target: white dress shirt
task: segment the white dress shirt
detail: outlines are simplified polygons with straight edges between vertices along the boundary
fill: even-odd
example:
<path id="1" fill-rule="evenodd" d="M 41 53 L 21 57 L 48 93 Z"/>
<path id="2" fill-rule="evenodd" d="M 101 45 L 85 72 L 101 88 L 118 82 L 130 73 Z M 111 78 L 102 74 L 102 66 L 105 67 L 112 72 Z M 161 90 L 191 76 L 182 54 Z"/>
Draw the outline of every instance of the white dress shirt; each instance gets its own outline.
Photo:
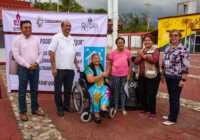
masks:
<path id="1" fill-rule="evenodd" d="M 74 43 L 74 38 L 72 36 L 68 35 L 68 37 L 65 37 L 62 32 L 53 36 L 50 46 L 48 47 L 48 51 L 49 50 L 55 53 L 55 63 L 56 69 L 65 69 L 74 70 L 74 62 L 76 51 L 76 49 Z"/>

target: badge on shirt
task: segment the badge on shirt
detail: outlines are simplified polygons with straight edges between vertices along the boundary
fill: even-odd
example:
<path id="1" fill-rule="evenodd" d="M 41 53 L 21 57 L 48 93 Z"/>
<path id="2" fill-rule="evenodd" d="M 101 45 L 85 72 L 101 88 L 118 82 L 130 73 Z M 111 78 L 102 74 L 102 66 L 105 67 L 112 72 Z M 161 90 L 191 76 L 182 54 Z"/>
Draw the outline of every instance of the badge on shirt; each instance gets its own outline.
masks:
<path id="1" fill-rule="evenodd" d="M 171 60 L 165 60 L 165 66 L 168 67 L 169 67 L 170 61 Z"/>

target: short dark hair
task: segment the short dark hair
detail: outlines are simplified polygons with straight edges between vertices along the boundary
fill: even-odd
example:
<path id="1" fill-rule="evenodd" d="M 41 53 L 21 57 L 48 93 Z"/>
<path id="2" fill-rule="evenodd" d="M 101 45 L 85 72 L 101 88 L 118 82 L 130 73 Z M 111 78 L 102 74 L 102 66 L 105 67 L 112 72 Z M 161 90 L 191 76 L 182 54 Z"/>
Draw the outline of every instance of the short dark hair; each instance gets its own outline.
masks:
<path id="1" fill-rule="evenodd" d="M 122 39 L 125 44 L 125 39 L 122 37 L 118 37 L 115 42 L 117 45 L 118 40 L 121 39 Z"/>
<path id="2" fill-rule="evenodd" d="M 20 28 L 22 28 L 23 24 L 26 23 L 30 23 L 32 26 L 32 24 L 30 20 L 25 20 L 20 23 Z"/>
<path id="3" fill-rule="evenodd" d="M 152 40 L 150 41 L 154 41 L 154 39 L 152 35 L 150 34 L 146 34 L 145 36 L 144 34 L 143 41 L 144 41 L 146 37 L 148 37 Z"/>

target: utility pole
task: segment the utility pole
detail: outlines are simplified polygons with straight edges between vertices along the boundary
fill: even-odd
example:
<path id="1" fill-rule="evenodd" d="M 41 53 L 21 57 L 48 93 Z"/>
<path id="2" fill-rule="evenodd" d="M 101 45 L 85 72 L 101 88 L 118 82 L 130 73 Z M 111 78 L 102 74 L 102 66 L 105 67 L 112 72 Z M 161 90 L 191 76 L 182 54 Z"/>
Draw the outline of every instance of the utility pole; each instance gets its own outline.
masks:
<path id="1" fill-rule="evenodd" d="M 150 17 L 149 6 L 152 6 L 148 3 L 144 4 L 148 6 L 147 19 L 147 32 L 149 29 L 149 23 Z"/>

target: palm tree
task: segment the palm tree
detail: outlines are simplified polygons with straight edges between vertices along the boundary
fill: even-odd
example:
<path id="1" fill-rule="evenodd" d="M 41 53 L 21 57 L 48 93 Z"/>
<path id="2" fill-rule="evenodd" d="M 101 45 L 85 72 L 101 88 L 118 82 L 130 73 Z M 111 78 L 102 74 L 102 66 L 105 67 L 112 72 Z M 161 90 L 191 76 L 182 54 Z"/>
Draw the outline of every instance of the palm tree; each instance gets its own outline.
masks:
<path id="1" fill-rule="evenodd" d="M 67 11 L 72 12 L 77 12 L 84 11 L 84 7 L 83 7 L 74 0 L 60 0 L 60 1 L 62 5 L 61 9 L 59 10 L 63 12 L 69 12 Z"/>
<path id="2" fill-rule="evenodd" d="M 85 13 L 84 7 L 83 7 L 78 3 L 74 0 L 60 0 L 61 5 L 59 5 L 59 11 L 62 12 L 66 12 L 70 11 L 71 12 L 80 12 Z M 49 2 L 46 2 L 42 3 L 37 1 L 39 0 L 34 0 L 34 4 L 32 5 L 34 8 L 48 11 L 57 11 L 57 3 L 54 2 L 53 4 L 52 1 L 53 0 L 49 0 Z"/>
<path id="3" fill-rule="evenodd" d="M 130 21 L 129 28 L 131 31 L 138 32 L 140 28 L 141 24 L 141 18 L 137 16 L 136 17 L 135 16 L 131 22 Z"/>

